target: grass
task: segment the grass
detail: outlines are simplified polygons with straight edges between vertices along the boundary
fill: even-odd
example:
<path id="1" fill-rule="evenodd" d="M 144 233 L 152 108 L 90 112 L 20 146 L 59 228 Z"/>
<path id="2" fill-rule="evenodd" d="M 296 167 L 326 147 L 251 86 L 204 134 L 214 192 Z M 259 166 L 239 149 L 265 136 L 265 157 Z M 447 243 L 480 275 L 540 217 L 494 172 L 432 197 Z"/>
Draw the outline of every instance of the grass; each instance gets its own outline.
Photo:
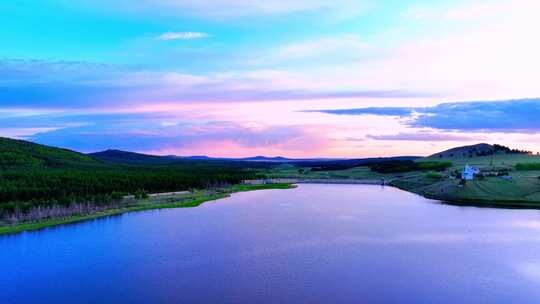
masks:
<path id="1" fill-rule="evenodd" d="M 425 176 L 432 179 L 439 180 L 444 178 L 444 175 L 438 172 L 428 172 Z"/>
<path id="2" fill-rule="evenodd" d="M 383 174 L 372 171 L 366 166 L 351 168 L 351 169 L 331 171 L 307 171 L 304 173 L 298 173 L 299 168 L 289 164 L 285 164 L 266 171 L 263 173 L 269 178 L 285 178 L 308 179 L 346 179 L 369 180 L 378 180 L 382 177 L 388 179 L 400 174 Z"/>
<path id="3" fill-rule="evenodd" d="M 312 172 L 308 170 L 303 174 L 298 171 L 300 168 L 290 164 L 284 164 L 262 172 L 269 178 L 287 178 L 310 179 L 348 179 L 371 180 L 377 180 L 381 178 L 388 180 L 405 177 L 417 176 L 421 173 L 417 171 L 402 173 L 389 173 L 385 174 L 374 172 L 365 166 L 352 168 L 347 170 L 327 171 L 318 171 Z M 440 158 L 436 157 L 428 158 L 422 158 L 414 161 L 421 162 L 452 162 L 452 167 L 448 170 L 460 170 L 467 164 L 481 168 L 494 167 L 514 169 L 517 163 L 540 163 L 540 156 L 533 155 L 513 154 L 497 154 L 492 156 L 464 157 Z M 534 175 L 536 172 L 522 172 L 514 171 L 511 173 L 517 177 Z"/>
<path id="4" fill-rule="evenodd" d="M 234 185 L 230 187 L 211 191 L 210 190 L 195 192 L 193 194 L 167 197 L 160 197 L 156 199 L 151 198 L 138 201 L 134 204 L 120 208 L 111 209 L 87 215 L 80 215 L 63 218 L 45 220 L 41 221 L 17 224 L 14 225 L 0 226 L 0 235 L 19 233 L 25 231 L 30 231 L 43 229 L 49 227 L 80 222 L 109 216 L 113 216 L 123 214 L 129 212 L 133 212 L 157 209 L 184 208 L 196 207 L 206 202 L 229 197 L 231 193 L 272 189 L 290 189 L 296 186 L 289 184 L 262 184 L 260 185 Z"/>
<path id="5" fill-rule="evenodd" d="M 540 170 L 540 163 L 536 162 L 532 162 L 528 163 L 518 163 L 515 165 L 516 169 L 516 170 L 523 171 L 536 171 Z"/>
<path id="6" fill-rule="evenodd" d="M 486 167 L 501 167 L 514 168 L 515 165 L 519 163 L 529 163 L 540 162 L 540 156 L 535 155 L 517 154 L 495 154 L 495 155 L 468 157 L 447 157 L 443 158 L 435 157 L 424 158 L 415 160 L 419 162 L 436 161 L 450 161 L 453 165 L 452 169 L 461 168 L 467 164 L 481 168 Z"/>
<path id="7" fill-rule="evenodd" d="M 237 184 L 239 185 L 234 185 L 230 188 L 227 190 L 231 192 L 229 193 L 239 192 L 254 191 L 259 190 L 282 189 L 290 189 L 296 187 L 296 186 L 289 184 L 265 184 L 253 185 Z"/>
<path id="8" fill-rule="evenodd" d="M 368 167 L 358 167 L 346 170 L 332 171 L 319 171 L 300 174 L 297 167 L 290 165 L 283 165 L 264 172 L 270 178 L 335 179 L 377 180 L 381 178 L 390 181 L 390 185 L 397 187 L 403 190 L 419 194 L 428 198 L 460 204 L 483 206 L 491 206 L 540 208 L 540 170 L 531 170 L 537 168 L 533 166 L 526 167 L 530 170 L 515 170 L 517 164 L 540 163 L 540 156 L 534 155 L 512 154 L 497 154 L 490 156 L 460 157 L 449 157 L 441 158 L 437 157 L 418 159 L 417 162 L 431 162 L 435 161 L 452 162 L 452 167 L 443 173 L 414 171 L 402 173 L 383 174 L 371 171 Z M 510 170 L 511 180 L 495 177 L 488 177 L 484 179 L 477 179 L 461 187 L 458 179 L 450 179 L 448 172 L 462 169 L 467 164 L 480 168 L 505 168 Z"/>
<path id="9" fill-rule="evenodd" d="M 425 177 L 417 177 L 413 178 L 406 178 L 393 181 L 392 185 L 404 190 L 416 193 L 432 199 L 436 199 L 448 202 L 482 206 L 483 205 L 495 206 L 540 208 L 540 182 L 538 179 L 525 177 L 508 180 L 496 177 L 491 177 L 469 181 L 463 186 L 459 186 L 459 180 L 455 179 L 442 179 L 438 181 L 429 180 Z"/>

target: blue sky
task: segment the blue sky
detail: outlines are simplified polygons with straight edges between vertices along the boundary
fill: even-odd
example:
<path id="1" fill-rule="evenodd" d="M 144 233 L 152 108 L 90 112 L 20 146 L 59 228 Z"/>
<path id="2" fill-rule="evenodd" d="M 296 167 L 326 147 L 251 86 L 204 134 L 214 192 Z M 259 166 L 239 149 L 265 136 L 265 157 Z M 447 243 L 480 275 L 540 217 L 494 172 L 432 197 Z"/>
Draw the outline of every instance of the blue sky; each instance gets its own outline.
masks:
<path id="1" fill-rule="evenodd" d="M 0 2 L 0 40 L 0 136 L 26 139 L 87 152 L 110 148 L 165 154 L 206 154 L 216 156 L 280 155 L 297 157 L 314 156 L 356 157 L 381 155 L 426 154 L 452 146 L 483 141 L 505 143 L 532 150 L 540 150 L 540 134 L 534 116 L 540 113 L 540 94 L 535 75 L 540 65 L 537 55 L 540 51 L 540 43 L 534 38 L 539 25 L 535 13 L 540 5 L 531 0 L 456 1 L 282 0 L 253 1 L 237 0 L 144 0 L 140 1 L 70 0 L 15 0 Z"/>

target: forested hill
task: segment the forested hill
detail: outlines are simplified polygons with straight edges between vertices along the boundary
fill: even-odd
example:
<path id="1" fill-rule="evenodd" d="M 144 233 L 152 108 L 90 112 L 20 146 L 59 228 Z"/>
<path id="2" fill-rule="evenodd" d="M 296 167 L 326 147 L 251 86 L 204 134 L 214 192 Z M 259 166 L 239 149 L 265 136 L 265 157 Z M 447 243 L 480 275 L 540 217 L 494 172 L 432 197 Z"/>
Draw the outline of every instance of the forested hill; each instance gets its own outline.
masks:
<path id="1" fill-rule="evenodd" d="M 531 154 L 532 152 L 524 150 L 514 149 L 509 148 L 509 147 L 497 144 L 492 144 L 480 143 L 480 144 L 458 147 L 454 148 L 431 155 L 429 158 L 453 158 L 468 157 L 485 156 L 497 154 Z"/>
<path id="2" fill-rule="evenodd" d="M 64 149 L 45 146 L 24 141 L 4 138 L 0 138 L 0 222 L 18 210 L 23 212 L 32 208 L 57 205 L 68 206 L 73 203 L 106 204 L 123 195 L 145 192 L 165 192 L 187 190 L 193 188 L 205 188 L 218 185 L 239 183 L 242 179 L 253 179 L 255 173 L 232 163 L 222 163 L 203 161 L 182 161 L 170 164 L 136 165 L 104 162 L 87 155 Z"/>
<path id="3" fill-rule="evenodd" d="M 108 150 L 100 152 L 93 153 L 87 154 L 90 156 L 95 159 L 96 159 L 111 163 L 144 165 L 151 164 L 170 164 L 179 161 L 179 158 L 172 156 L 160 156 L 143 154 L 139 153 L 129 152 L 118 150 Z"/>
<path id="4" fill-rule="evenodd" d="M 21 140 L 17 140 L 0 137 L 0 168 L 5 170 L 10 169 L 37 168 L 56 168 L 79 167 L 97 166 L 102 163 L 84 154 L 65 149 L 50 147 Z"/>
<path id="5" fill-rule="evenodd" d="M 237 158 L 216 157 L 202 156 L 178 156 L 172 155 L 162 156 L 117 150 L 108 150 L 104 151 L 87 154 L 96 159 L 110 163 L 138 165 L 159 165 L 177 163 L 181 162 L 188 163 L 205 161 L 207 162 L 211 161 L 215 163 L 234 163 L 238 164 L 242 162 L 247 163 L 245 162 L 270 164 L 287 163 L 316 162 L 333 162 L 348 161 L 348 160 L 316 158 L 296 159 L 281 157 L 279 156 L 275 157 L 257 156 L 253 157 Z M 249 166 L 260 166 L 260 164 L 252 164 Z"/>

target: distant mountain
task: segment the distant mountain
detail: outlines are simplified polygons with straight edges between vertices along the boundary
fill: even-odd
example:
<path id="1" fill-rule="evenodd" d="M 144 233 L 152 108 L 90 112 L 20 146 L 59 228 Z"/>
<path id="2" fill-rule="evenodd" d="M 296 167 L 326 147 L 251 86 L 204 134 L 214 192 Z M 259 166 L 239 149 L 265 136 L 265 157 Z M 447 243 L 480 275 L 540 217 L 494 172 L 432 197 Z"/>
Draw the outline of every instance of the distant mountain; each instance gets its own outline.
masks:
<path id="1" fill-rule="evenodd" d="M 92 158 L 107 162 L 125 164 L 138 164 L 142 165 L 151 164 L 168 164 L 180 161 L 179 157 L 173 156 L 159 156 L 139 153 L 117 150 L 111 149 L 105 151 L 87 154 Z"/>
<path id="2" fill-rule="evenodd" d="M 337 159 L 317 158 L 295 159 L 291 158 L 281 157 L 282 156 L 272 157 L 260 156 L 240 158 L 217 158 L 206 156 L 188 156 L 184 157 L 176 156 L 178 158 L 185 159 L 208 160 L 217 160 L 236 161 L 240 161 L 263 162 L 291 162 L 314 161 L 318 161 L 335 160 Z"/>
<path id="3" fill-rule="evenodd" d="M 216 157 L 216 158 L 203 155 L 187 156 L 178 156 L 174 155 L 160 156 L 117 150 L 108 150 L 100 152 L 87 154 L 95 159 L 108 162 L 126 164 L 167 164 L 177 162 L 184 160 L 233 161 L 258 162 L 271 162 L 275 163 L 298 162 L 330 161 L 338 160 L 336 159 L 317 158 L 301 159 L 294 159 L 282 157 L 272 157 L 260 156 L 241 158 L 224 158 Z"/>
<path id="4" fill-rule="evenodd" d="M 173 156 L 174 158 L 181 159 L 201 160 L 208 160 L 212 159 L 211 157 L 202 155 L 198 155 L 194 156 L 189 156 L 185 157 L 177 156 Z"/>
<path id="5" fill-rule="evenodd" d="M 100 162 L 84 154 L 65 149 L 52 147 L 33 143 L 27 141 L 4 138 L 0 137 L 0 168 L 6 169 L 11 168 L 52 168 L 75 167 L 84 167 L 100 165 Z"/>
<path id="6" fill-rule="evenodd" d="M 350 159 L 338 159 L 332 160 L 328 159 L 324 160 L 309 160 L 294 162 L 294 164 L 303 167 L 311 167 L 313 171 L 325 171 L 344 170 L 362 166 L 365 166 L 373 164 L 378 164 L 387 162 L 404 161 L 412 161 L 421 157 L 417 156 L 400 156 L 396 157 L 386 157 L 372 158 Z"/>
<path id="7" fill-rule="evenodd" d="M 323 161 L 330 161 L 339 160 L 341 159 L 327 158 L 305 158 L 301 159 L 287 158 L 279 156 L 275 157 L 257 156 L 253 157 L 241 158 L 237 158 L 234 160 L 247 161 L 272 162 L 302 162 Z M 342 159 L 340 160 L 344 160 L 346 159 Z"/>
<path id="8" fill-rule="evenodd" d="M 278 156 L 274 157 L 258 156 L 242 158 L 214 158 L 202 155 L 194 156 L 178 156 L 172 155 L 160 156 L 112 149 L 96 153 L 84 154 L 65 149 L 46 146 L 25 141 L 5 138 L 0 138 L 0 169 L 13 168 L 39 167 L 43 168 L 84 167 L 106 166 L 108 163 L 134 165 L 158 165 L 179 164 L 189 162 L 198 163 L 211 161 L 216 164 L 250 162 L 257 163 L 249 166 L 265 166 L 271 163 L 287 163 L 304 166 L 319 167 L 323 168 L 328 167 L 336 168 L 343 167 L 352 167 L 374 162 L 394 160 L 409 160 L 417 158 L 409 156 L 386 158 L 347 159 L 313 158 L 295 159 Z"/>
<path id="9" fill-rule="evenodd" d="M 260 156 L 256 156 L 254 157 L 242 158 L 239 160 L 250 161 L 264 161 L 281 162 L 288 161 L 290 160 L 284 157 L 270 157 Z"/>
<path id="10" fill-rule="evenodd" d="M 496 154 L 530 154 L 531 152 L 522 150 L 514 149 L 501 145 L 495 144 L 480 143 L 480 144 L 465 146 L 458 147 L 443 151 L 429 156 L 431 158 L 452 158 L 469 157 L 484 156 Z"/>

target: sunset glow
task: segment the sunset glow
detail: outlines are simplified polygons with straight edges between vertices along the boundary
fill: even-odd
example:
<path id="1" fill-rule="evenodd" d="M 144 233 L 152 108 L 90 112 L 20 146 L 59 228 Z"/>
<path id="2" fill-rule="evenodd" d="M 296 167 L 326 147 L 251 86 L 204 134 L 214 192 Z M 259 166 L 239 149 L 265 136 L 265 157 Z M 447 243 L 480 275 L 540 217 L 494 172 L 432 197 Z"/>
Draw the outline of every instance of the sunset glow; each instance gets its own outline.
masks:
<path id="1" fill-rule="evenodd" d="M 539 2 L 534 0 L 450 1 L 349 1 L 301 0 L 297 1 L 171 0 L 141 1 L 31 0 L 1 2 L 0 38 L 0 136 L 23 139 L 85 152 L 93 152 L 110 148 L 157 154 L 198 155 L 238 157 L 259 155 L 297 157 L 351 157 L 425 155 L 459 145 L 503 142 L 508 146 L 540 152 L 540 87 L 535 73 L 540 69 L 540 42 L 537 38 Z"/>

